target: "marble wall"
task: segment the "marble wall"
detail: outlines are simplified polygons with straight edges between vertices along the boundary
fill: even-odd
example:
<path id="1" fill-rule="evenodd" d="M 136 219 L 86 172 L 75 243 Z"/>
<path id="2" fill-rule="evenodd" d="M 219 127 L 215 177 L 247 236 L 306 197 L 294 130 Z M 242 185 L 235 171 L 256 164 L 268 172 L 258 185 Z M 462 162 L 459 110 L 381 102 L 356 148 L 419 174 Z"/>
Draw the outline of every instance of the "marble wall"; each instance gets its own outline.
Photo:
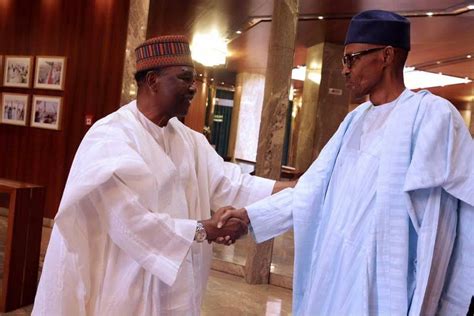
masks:
<path id="1" fill-rule="evenodd" d="M 265 76 L 259 74 L 243 73 L 239 73 L 236 79 L 236 91 L 234 99 L 234 106 L 240 108 L 238 118 L 234 157 L 240 159 L 252 161 L 256 161 L 257 150 L 259 133 L 263 101 L 265 80 Z"/>
<path id="2" fill-rule="evenodd" d="M 149 0 L 130 0 L 130 7 L 128 23 L 126 49 L 122 85 L 120 105 L 124 105 L 136 98 L 137 88 L 134 77 L 135 71 L 135 55 L 134 51 L 136 47 L 146 39 L 147 22 L 149 10 Z"/>

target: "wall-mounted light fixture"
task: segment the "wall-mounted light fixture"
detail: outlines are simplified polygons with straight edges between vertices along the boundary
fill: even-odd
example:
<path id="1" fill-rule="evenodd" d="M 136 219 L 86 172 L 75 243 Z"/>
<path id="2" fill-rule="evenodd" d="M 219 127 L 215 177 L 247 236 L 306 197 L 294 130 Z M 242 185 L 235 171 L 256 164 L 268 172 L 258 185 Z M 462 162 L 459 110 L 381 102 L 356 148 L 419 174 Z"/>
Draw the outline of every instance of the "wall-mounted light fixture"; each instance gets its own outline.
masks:
<path id="1" fill-rule="evenodd" d="M 412 89 L 416 89 L 434 87 L 445 86 L 457 84 L 468 83 L 472 82 L 472 80 L 466 77 L 464 78 L 446 75 L 441 73 L 435 73 L 417 70 L 413 67 L 405 67 L 404 72 L 404 81 L 407 88 Z"/>

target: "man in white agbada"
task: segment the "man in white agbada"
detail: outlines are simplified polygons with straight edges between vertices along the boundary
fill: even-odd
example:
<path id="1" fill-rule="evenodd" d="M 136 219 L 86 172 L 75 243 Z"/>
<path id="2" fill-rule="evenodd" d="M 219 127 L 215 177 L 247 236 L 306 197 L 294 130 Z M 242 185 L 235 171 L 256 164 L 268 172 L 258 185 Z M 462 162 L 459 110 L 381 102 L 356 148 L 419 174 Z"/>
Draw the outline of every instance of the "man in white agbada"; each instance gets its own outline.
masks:
<path id="1" fill-rule="evenodd" d="M 347 115 L 338 130 L 294 189 L 288 189 L 240 210 L 227 211 L 220 222 L 234 216 L 250 222 L 256 241 L 261 242 L 274 237 L 293 227 L 295 236 L 295 262 L 293 311 L 295 315 L 442 315 L 466 315 L 474 289 L 474 150 L 472 138 L 457 110 L 449 102 L 426 91 L 415 93 L 404 88 L 403 68 L 410 47 L 409 24 L 408 19 L 390 12 L 373 10 L 361 13 L 352 19 L 346 39 L 343 71 L 348 87 L 358 97 L 369 95 L 369 100 Z"/>
<path id="2" fill-rule="evenodd" d="M 185 115 L 196 90 L 195 73 L 186 39 L 181 36 L 162 36 L 147 41 L 137 48 L 137 74 L 138 92 L 137 99 L 94 124 L 81 143 L 73 163 L 53 229 L 33 310 L 33 315 L 198 315 L 211 262 L 211 246 L 203 240 L 213 241 L 220 236 L 229 236 L 232 242 L 246 231 L 246 224 L 239 220 L 220 230 L 216 228 L 217 219 L 209 219 L 211 210 L 230 204 L 244 206 L 281 189 L 285 184 L 241 174 L 238 166 L 223 162 L 204 137 L 184 126 L 176 117 Z"/>

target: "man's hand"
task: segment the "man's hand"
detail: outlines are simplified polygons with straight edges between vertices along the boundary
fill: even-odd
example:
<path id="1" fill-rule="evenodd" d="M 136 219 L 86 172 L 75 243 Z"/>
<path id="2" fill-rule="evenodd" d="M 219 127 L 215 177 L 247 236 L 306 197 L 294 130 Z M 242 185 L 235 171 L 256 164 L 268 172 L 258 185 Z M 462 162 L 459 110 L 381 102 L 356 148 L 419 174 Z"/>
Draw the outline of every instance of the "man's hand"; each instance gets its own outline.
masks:
<path id="1" fill-rule="evenodd" d="M 210 219 L 201 221 L 205 229 L 207 234 L 207 238 L 208 242 L 214 241 L 220 243 L 224 243 L 228 245 L 233 243 L 239 238 L 247 233 L 248 229 L 246 222 L 243 221 L 238 218 L 227 218 L 225 222 L 219 224 L 220 220 L 228 210 L 232 210 L 235 208 L 228 206 L 219 209 Z"/>
<path id="2" fill-rule="evenodd" d="M 234 219 L 238 219 L 245 223 L 246 225 L 250 225 L 250 220 L 247 214 L 246 208 L 236 209 L 232 207 L 225 207 L 218 210 L 219 211 L 214 214 L 219 216 L 217 227 L 219 228 L 224 226 L 229 220 Z"/>

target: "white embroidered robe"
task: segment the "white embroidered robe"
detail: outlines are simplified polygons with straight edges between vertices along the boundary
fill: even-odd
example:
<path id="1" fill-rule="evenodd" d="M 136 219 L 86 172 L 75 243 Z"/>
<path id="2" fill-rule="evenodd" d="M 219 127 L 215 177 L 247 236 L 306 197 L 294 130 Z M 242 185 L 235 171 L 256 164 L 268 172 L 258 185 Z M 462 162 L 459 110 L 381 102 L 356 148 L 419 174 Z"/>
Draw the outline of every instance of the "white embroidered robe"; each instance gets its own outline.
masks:
<path id="1" fill-rule="evenodd" d="M 193 242 L 197 220 L 210 218 L 210 210 L 228 205 L 242 206 L 271 194 L 274 181 L 241 174 L 239 166 L 223 161 L 202 135 L 189 129 L 176 119 L 171 119 L 166 127 L 159 128 L 140 113 L 134 101 L 94 124 L 82 142 L 74 160 L 53 229 L 33 310 L 33 315 L 198 315 L 211 261 L 211 245 Z"/>

